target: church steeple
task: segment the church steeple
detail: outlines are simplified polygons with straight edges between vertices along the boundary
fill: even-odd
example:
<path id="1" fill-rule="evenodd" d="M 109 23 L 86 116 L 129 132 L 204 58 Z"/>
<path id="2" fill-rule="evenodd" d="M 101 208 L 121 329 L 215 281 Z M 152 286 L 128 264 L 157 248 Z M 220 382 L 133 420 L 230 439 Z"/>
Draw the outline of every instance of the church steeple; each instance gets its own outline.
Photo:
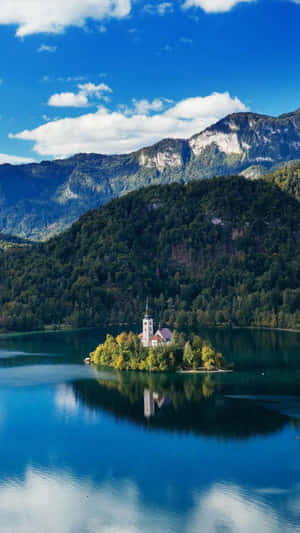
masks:
<path id="1" fill-rule="evenodd" d="M 143 321 L 143 328 L 142 343 L 144 347 L 148 347 L 152 346 L 152 340 L 154 331 L 153 328 L 153 320 L 150 316 L 149 312 L 149 308 L 148 297 L 146 303 L 145 313 Z"/>

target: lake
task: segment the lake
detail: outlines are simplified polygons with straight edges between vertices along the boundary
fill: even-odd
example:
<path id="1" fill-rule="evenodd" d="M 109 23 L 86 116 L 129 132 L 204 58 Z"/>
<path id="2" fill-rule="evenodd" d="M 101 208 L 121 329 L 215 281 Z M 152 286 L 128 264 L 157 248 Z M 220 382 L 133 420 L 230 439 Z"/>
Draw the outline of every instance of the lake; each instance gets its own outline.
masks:
<path id="1" fill-rule="evenodd" d="M 300 336 L 296 333 L 242 330 L 209 330 L 203 332 L 224 355 L 227 361 L 235 363 L 236 372 L 229 374 L 195 375 L 150 374 L 129 372 L 99 371 L 82 364 L 83 357 L 103 339 L 102 330 L 80 331 L 4 336 L 0 339 L 0 533 L 193 533 L 298 532 L 300 528 Z"/>

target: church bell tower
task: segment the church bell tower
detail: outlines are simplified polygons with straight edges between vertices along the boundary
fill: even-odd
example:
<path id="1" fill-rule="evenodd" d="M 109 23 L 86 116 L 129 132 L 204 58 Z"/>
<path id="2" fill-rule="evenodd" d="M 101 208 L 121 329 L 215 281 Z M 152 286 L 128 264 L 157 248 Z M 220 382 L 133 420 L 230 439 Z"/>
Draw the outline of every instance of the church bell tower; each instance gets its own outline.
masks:
<path id="1" fill-rule="evenodd" d="M 149 312 L 148 300 L 147 298 L 146 308 L 144 317 L 143 322 L 143 330 L 142 343 L 144 347 L 148 347 L 152 346 L 152 340 L 154 332 L 153 329 L 153 319 L 150 317 Z"/>

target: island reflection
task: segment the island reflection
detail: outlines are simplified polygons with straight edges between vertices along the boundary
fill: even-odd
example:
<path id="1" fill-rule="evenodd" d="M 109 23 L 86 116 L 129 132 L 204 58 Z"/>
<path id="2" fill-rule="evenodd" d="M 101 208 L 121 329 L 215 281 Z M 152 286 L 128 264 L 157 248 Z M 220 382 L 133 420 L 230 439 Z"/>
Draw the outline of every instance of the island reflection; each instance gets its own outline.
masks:
<path id="1" fill-rule="evenodd" d="M 103 378 L 104 371 L 98 379 L 77 381 L 72 384 L 76 398 L 90 409 L 102 410 L 111 414 L 118 419 L 125 419 L 151 430 L 161 430 L 190 433 L 215 437 L 221 439 L 243 439 L 259 435 L 268 435 L 280 430 L 286 425 L 291 424 L 298 428 L 299 422 L 297 416 L 300 416 L 300 402 L 297 397 L 286 383 L 282 383 L 274 397 L 274 383 L 262 380 L 261 388 L 258 379 L 252 381 L 248 374 L 227 376 L 219 374 L 182 376 L 128 372 L 116 372 L 113 377 Z"/>

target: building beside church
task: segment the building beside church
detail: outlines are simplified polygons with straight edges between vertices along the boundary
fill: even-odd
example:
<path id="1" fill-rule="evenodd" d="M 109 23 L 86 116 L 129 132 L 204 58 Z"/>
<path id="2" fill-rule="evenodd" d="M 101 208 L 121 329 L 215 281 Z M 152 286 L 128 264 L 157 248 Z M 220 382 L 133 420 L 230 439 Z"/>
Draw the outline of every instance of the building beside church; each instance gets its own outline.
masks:
<path id="1" fill-rule="evenodd" d="M 166 395 L 160 395 L 159 393 L 150 391 L 149 389 L 144 389 L 144 414 L 145 418 L 149 419 L 151 417 L 155 416 L 156 410 L 161 409 L 169 405 L 171 402 L 170 398 Z"/>
<path id="2" fill-rule="evenodd" d="M 154 324 L 153 319 L 150 315 L 149 312 L 148 302 L 147 301 L 145 313 L 143 320 L 143 332 L 139 336 L 144 347 L 158 347 L 162 345 L 169 345 L 172 341 L 172 332 L 167 328 L 161 328 L 160 326 L 154 335 Z"/>

